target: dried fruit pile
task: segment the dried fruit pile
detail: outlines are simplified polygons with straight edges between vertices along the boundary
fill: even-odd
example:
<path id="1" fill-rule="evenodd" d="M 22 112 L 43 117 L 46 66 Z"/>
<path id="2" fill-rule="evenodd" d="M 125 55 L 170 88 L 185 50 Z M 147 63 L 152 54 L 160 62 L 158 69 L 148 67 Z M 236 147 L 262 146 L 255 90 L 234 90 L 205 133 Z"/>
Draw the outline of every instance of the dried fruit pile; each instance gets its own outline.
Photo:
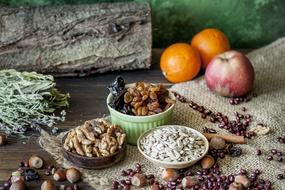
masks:
<path id="1" fill-rule="evenodd" d="M 87 121 L 83 125 L 71 130 L 68 134 L 66 138 L 63 146 L 66 150 L 71 152 L 75 152 L 80 155 L 90 157 L 102 157 L 111 155 L 118 151 L 122 146 L 125 142 L 126 138 L 126 134 L 124 132 L 122 128 L 117 125 L 111 125 L 103 119 L 95 119 Z"/>
<path id="2" fill-rule="evenodd" d="M 117 77 L 113 83 L 108 87 L 110 91 L 114 98 L 110 104 L 110 106 L 124 114 L 140 116 L 152 115 L 160 113 L 168 109 L 171 105 L 175 104 L 173 99 L 169 98 L 169 92 L 166 87 L 161 84 L 156 85 L 154 84 L 146 83 L 142 82 L 138 82 L 132 87 L 125 89 L 125 85 L 124 81 L 121 77 Z"/>

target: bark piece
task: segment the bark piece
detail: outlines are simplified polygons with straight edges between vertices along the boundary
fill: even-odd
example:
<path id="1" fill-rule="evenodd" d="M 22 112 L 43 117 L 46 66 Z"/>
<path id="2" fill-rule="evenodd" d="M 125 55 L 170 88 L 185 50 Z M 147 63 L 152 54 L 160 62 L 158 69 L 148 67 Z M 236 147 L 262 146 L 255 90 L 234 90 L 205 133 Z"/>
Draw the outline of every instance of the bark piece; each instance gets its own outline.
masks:
<path id="1" fill-rule="evenodd" d="M 0 69 L 4 69 L 13 68 L 18 70 L 35 71 L 43 73 L 49 73 L 59 76 L 84 76 L 96 73 L 102 73 L 107 71 L 146 68 L 150 68 L 151 50 L 151 16 L 149 4 L 143 3 L 100 3 L 89 5 L 79 5 L 73 6 L 69 5 L 53 7 L 19 7 L 15 8 L 7 7 L 0 7 Z"/>

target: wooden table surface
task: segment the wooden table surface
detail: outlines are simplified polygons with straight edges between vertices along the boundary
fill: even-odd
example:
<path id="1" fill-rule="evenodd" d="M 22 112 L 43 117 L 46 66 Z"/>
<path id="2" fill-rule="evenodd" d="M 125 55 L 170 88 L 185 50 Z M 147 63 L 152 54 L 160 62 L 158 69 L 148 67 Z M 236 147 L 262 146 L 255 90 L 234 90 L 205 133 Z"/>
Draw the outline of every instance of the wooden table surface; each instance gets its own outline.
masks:
<path id="1" fill-rule="evenodd" d="M 128 71 L 102 74 L 86 78 L 60 78 L 56 79 L 58 89 L 64 92 L 69 92 L 71 96 L 70 103 L 70 107 L 66 110 L 67 114 L 66 121 L 56 125 L 61 129 L 67 129 L 72 128 L 80 124 L 86 120 L 106 115 L 108 112 L 106 105 L 106 97 L 108 93 L 106 86 L 114 80 L 117 75 L 121 75 L 125 79 L 126 83 L 129 83 L 137 81 L 156 82 L 161 82 L 165 83 L 167 82 L 162 75 L 160 71 L 158 62 L 161 50 L 154 50 L 153 55 L 153 64 L 150 70 L 144 70 Z M 39 146 L 38 143 L 37 137 L 34 136 L 24 140 L 10 139 L 7 145 L 0 147 L 0 186 L 3 185 L 3 181 L 9 178 L 12 172 L 17 170 L 19 162 L 25 161 L 33 154 L 37 154 L 41 156 L 49 163 L 54 163 L 52 157 Z M 27 182 L 29 189 L 40 189 L 41 182 Z M 93 189 L 86 184 L 80 183 L 80 188 L 86 190 Z M 48 178 L 42 175 L 41 174 L 42 180 Z M 40 174 L 44 173 L 44 170 L 40 170 Z"/>
<path id="2" fill-rule="evenodd" d="M 70 107 L 66 110 L 67 114 L 66 121 L 57 125 L 60 129 L 67 130 L 81 124 L 86 120 L 106 115 L 108 112 L 106 105 L 106 97 L 108 93 L 106 86 L 114 80 L 117 75 L 121 75 L 125 79 L 126 83 L 140 81 L 160 83 L 168 83 L 166 79 L 163 76 L 159 68 L 159 58 L 162 51 L 156 48 L 153 52 L 153 60 L 151 69 L 147 70 L 126 71 L 122 72 L 99 74 L 101 75 L 84 78 L 60 78 L 56 79 L 58 89 L 64 92 L 69 92 L 71 96 L 70 103 Z M 7 145 L 0 147 L 0 186 L 4 184 L 2 183 L 11 176 L 11 172 L 16 171 L 18 167 L 18 162 L 25 161 L 32 155 L 37 154 L 44 158 L 48 166 L 50 163 L 54 164 L 54 161 L 50 155 L 39 147 L 37 134 L 24 140 L 14 139 L 10 139 Z M 29 190 L 40 189 L 41 182 L 43 181 L 37 182 L 28 182 L 27 185 Z M 81 182 L 80 185 L 81 189 L 88 190 L 93 188 Z M 46 179 L 47 177 L 43 175 L 44 170 L 39 170 L 42 179 Z M 244 52 L 248 52 L 250 50 L 241 50 Z"/>

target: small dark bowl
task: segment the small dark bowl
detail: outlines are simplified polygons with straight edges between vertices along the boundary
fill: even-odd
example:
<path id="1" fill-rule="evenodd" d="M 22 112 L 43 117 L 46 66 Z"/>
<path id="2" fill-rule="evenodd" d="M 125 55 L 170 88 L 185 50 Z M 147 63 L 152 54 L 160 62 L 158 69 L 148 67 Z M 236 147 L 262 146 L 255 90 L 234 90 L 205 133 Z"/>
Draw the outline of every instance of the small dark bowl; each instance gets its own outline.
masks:
<path id="1" fill-rule="evenodd" d="M 110 167 L 118 163 L 124 158 L 126 151 L 126 141 L 119 150 L 115 153 L 109 156 L 103 157 L 92 157 L 82 156 L 80 155 L 66 150 L 62 147 L 63 156 L 69 161 L 73 163 L 76 166 L 81 168 L 90 169 L 101 169 Z M 64 143 L 65 139 L 67 136 L 67 134 L 63 137 L 62 144 Z"/>

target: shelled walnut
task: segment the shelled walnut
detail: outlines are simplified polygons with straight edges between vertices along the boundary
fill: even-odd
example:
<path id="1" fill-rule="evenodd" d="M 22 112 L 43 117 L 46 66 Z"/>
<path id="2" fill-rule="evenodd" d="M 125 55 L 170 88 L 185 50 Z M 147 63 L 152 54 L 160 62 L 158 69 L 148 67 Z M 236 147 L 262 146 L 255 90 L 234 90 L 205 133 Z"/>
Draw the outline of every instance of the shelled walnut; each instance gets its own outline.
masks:
<path id="1" fill-rule="evenodd" d="M 141 82 L 137 82 L 134 87 L 132 87 L 128 88 L 124 95 L 124 104 L 123 109 L 129 109 L 132 114 L 138 116 L 154 115 L 155 114 L 160 113 L 166 110 L 172 105 L 174 104 L 174 100 L 172 100 L 169 96 L 169 92 L 164 85 L 160 84 L 156 85 L 148 83 Z M 125 111 L 123 110 L 123 112 L 129 113 L 129 111 Z"/>
<path id="2" fill-rule="evenodd" d="M 106 120 L 102 119 L 94 119 L 92 120 L 87 120 L 84 124 L 73 129 L 68 133 L 63 145 L 63 148 L 68 151 L 76 153 L 83 156 L 92 157 L 103 157 L 108 156 L 115 153 L 121 148 L 124 143 L 126 139 L 126 135 L 121 127 L 117 125 L 110 125 Z"/>

